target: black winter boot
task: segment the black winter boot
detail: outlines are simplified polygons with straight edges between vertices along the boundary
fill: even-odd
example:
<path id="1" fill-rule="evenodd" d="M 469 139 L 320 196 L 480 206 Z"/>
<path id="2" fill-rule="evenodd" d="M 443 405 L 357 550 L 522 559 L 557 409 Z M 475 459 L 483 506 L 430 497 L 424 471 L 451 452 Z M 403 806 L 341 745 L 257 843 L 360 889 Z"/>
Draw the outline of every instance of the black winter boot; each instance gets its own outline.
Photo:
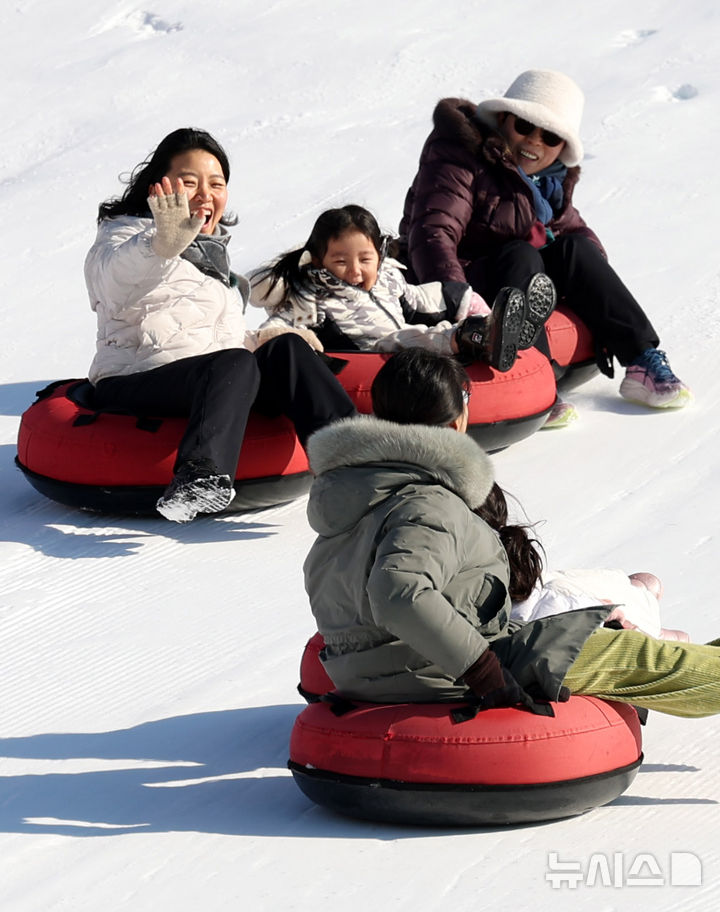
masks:
<path id="1" fill-rule="evenodd" d="M 555 309 L 557 299 L 555 287 L 550 277 L 543 273 L 537 273 L 531 277 L 525 294 L 527 307 L 525 319 L 520 334 L 518 348 L 523 351 L 535 345 L 546 321 Z"/>
<path id="2" fill-rule="evenodd" d="M 459 354 L 462 359 L 485 361 L 500 372 L 508 372 L 513 366 L 517 356 L 521 331 L 527 316 L 525 296 L 518 288 L 507 287 L 500 290 L 494 301 L 491 313 L 485 316 L 470 316 L 458 325 L 455 336 Z"/>
<path id="3" fill-rule="evenodd" d="M 189 462 L 179 467 L 172 481 L 155 505 L 160 514 L 169 520 L 182 523 L 191 521 L 199 513 L 217 513 L 227 508 L 235 495 L 232 479 L 227 475 L 218 473 L 217 469 L 207 460 L 198 460 Z"/>

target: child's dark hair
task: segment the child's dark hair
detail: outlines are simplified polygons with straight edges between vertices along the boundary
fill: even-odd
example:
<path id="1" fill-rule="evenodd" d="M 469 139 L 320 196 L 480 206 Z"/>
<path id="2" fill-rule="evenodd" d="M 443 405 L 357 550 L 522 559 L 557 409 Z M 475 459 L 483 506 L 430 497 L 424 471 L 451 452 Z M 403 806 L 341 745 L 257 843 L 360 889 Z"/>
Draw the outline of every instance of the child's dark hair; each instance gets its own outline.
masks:
<path id="1" fill-rule="evenodd" d="M 147 217 L 151 215 L 147 202 L 150 185 L 159 182 L 170 170 L 172 159 L 185 152 L 197 149 L 203 150 L 214 156 L 219 162 L 226 182 L 230 182 L 230 167 L 228 157 L 221 145 L 206 131 L 195 128 L 180 128 L 167 135 L 160 143 L 148 159 L 138 164 L 133 170 L 127 180 L 127 187 L 121 197 L 115 197 L 107 200 L 100 204 L 97 217 L 98 224 L 106 219 L 124 215 Z M 236 220 L 231 216 L 223 216 L 221 223 L 226 225 L 235 224 Z"/>
<path id="2" fill-rule="evenodd" d="M 436 426 L 446 426 L 463 413 L 463 393 L 469 390 L 470 382 L 466 372 L 457 360 L 420 348 L 407 348 L 393 355 L 383 366 L 375 377 L 371 389 L 373 412 L 377 417 L 402 424 L 426 424 Z"/>
<path id="3" fill-rule="evenodd" d="M 408 348 L 394 355 L 385 363 L 376 376 L 371 388 L 373 410 L 376 417 L 402 424 L 424 424 L 436 426 L 446 426 L 460 415 L 463 409 L 463 392 L 469 390 L 470 382 L 466 372 L 456 359 L 418 348 Z M 498 533 L 508 556 L 510 571 L 509 592 L 511 599 L 519 601 L 528 598 L 541 574 L 543 563 L 537 547 L 539 543 L 528 535 L 527 526 L 520 524 L 508 525 L 508 511 L 506 498 L 501 488 L 495 482 L 486 500 L 475 512 Z"/>
<path id="4" fill-rule="evenodd" d="M 327 210 L 318 217 L 308 239 L 302 247 L 288 252 L 281 257 L 271 266 L 259 273 L 260 277 L 270 277 L 269 285 L 264 297 L 267 298 L 278 283 L 283 282 L 287 294 L 291 293 L 303 296 L 304 284 L 300 262 L 303 253 L 307 251 L 314 260 L 322 261 L 326 253 L 330 241 L 339 237 L 347 231 L 359 231 L 370 240 L 382 259 L 388 239 L 382 233 L 375 217 L 366 209 L 357 205 L 350 204 L 339 208 Z"/>

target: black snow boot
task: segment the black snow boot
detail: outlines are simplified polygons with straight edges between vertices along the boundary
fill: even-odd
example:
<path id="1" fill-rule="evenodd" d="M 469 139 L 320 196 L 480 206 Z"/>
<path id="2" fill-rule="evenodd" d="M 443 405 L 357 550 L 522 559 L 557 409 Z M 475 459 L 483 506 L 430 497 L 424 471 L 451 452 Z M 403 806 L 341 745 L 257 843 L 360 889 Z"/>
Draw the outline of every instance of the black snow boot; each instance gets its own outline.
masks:
<path id="1" fill-rule="evenodd" d="M 525 294 L 526 300 L 526 316 L 522 327 L 518 346 L 521 351 L 530 348 L 536 344 L 545 323 L 554 310 L 557 302 L 556 288 L 550 277 L 543 273 L 538 273 L 531 277 Z"/>
<path id="2" fill-rule="evenodd" d="M 466 361 L 480 360 L 488 363 L 498 371 L 503 372 L 509 371 L 514 365 L 519 347 L 520 335 L 527 316 L 526 298 L 518 288 L 506 287 L 501 289 L 495 299 L 490 314 L 482 316 L 470 316 L 460 323 L 456 331 L 455 337 L 460 358 Z"/>
<path id="3" fill-rule="evenodd" d="M 182 523 L 191 521 L 199 513 L 217 513 L 228 507 L 235 495 L 232 479 L 227 475 L 218 473 L 214 466 L 206 460 L 189 461 L 179 468 L 171 483 L 157 502 L 156 508 L 160 514 L 169 520 Z"/>

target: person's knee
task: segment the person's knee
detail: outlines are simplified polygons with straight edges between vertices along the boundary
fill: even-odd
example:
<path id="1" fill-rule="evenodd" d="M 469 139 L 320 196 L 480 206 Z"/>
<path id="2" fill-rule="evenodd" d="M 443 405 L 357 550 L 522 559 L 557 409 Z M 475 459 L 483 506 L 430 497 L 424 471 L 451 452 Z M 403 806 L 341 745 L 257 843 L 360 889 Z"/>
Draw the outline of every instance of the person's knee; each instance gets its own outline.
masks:
<path id="1" fill-rule="evenodd" d="M 309 363 L 316 364 L 316 354 L 309 344 L 299 334 L 290 332 L 275 337 L 264 344 L 261 349 L 264 363 L 283 364 L 307 365 Z"/>
<path id="2" fill-rule="evenodd" d="M 252 353 L 246 349 L 236 348 L 226 348 L 213 353 L 213 363 L 225 366 L 242 366 L 254 364 L 254 359 Z"/>
<path id="3" fill-rule="evenodd" d="M 235 348 L 228 348 L 214 353 L 210 366 L 213 374 L 218 377 L 239 381 L 248 384 L 258 379 L 259 373 L 258 367 L 252 352 L 245 349 Z"/>
<path id="4" fill-rule="evenodd" d="M 308 344 L 299 333 L 287 332 L 273 338 L 267 344 L 274 352 L 303 351 L 310 348 Z"/>
<path id="5" fill-rule="evenodd" d="M 569 233 L 571 234 L 562 235 L 553 242 L 553 244 L 558 244 L 566 256 L 577 255 L 581 257 L 589 256 L 594 259 L 602 256 L 601 252 L 597 245 L 589 238 L 583 235 L 576 233 Z"/>
<path id="6" fill-rule="evenodd" d="M 526 240 L 516 239 L 503 245 L 498 254 L 498 261 L 505 269 L 514 267 L 521 269 L 529 275 L 534 274 L 543 270 L 543 260 L 540 250 Z"/>
<path id="7" fill-rule="evenodd" d="M 501 252 L 513 255 L 519 255 L 532 256 L 537 252 L 537 248 L 532 245 L 529 241 L 522 239 L 515 239 L 505 243 L 501 248 Z"/>

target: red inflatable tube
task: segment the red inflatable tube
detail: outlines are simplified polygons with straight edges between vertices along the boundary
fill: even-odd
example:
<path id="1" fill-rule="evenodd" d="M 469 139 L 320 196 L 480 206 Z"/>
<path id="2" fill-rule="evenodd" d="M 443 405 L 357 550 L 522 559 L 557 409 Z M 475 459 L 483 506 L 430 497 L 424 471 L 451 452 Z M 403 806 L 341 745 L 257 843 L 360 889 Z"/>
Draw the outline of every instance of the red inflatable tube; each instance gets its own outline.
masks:
<path id="1" fill-rule="evenodd" d="M 135 416 L 94 411 L 91 400 L 92 389 L 86 380 L 62 381 L 41 392 L 38 399 L 21 417 L 16 462 L 37 491 L 66 505 L 105 512 L 153 514 L 155 502 L 170 481 L 177 448 L 186 423 L 180 418 L 139 419 Z M 528 436 L 541 427 L 556 397 L 555 375 L 549 361 L 534 348 L 520 353 L 512 370 L 501 374 L 486 364 L 475 363 L 466 368 L 471 380 L 468 432 L 488 451 L 501 449 Z M 271 419 L 251 414 L 236 473 L 237 496 L 229 509 L 238 511 L 270 506 L 293 499 L 307 491 L 311 480 L 307 459 L 290 422 L 283 417 Z M 559 308 L 547 322 L 548 338 L 557 373 L 580 377 L 582 371 L 595 371 L 591 335 L 577 317 Z M 338 378 L 361 413 L 371 412 L 371 381 L 389 355 L 343 352 L 338 355 L 347 362 Z"/>
<path id="2" fill-rule="evenodd" d="M 70 506 L 97 511 L 142 514 L 155 512 L 155 502 L 171 479 L 178 444 L 187 422 L 180 418 L 139 419 L 135 416 L 94 411 L 89 401 L 90 383 L 82 380 L 63 382 L 40 393 L 38 399 L 21 417 L 16 462 L 33 486 L 45 496 Z M 271 419 L 253 413 L 250 417 L 236 472 L 236 497 L 229 509 L 244 510 L 265 507 L 291 500 L 308 490 L 311 480 L 307 459 L 289 420 L 283 417 Z"/>
<path id="3" fill-rule="evenodd" d="M 310 639 L 304 649 L 300 666 L 300 683 L 298 689 L 303 696 L 310 701 L 314 698 L 334 690 L 334 685 L 327 673 L 320 659 L 320 652 L 325 646 L 323 637 L 318 631 Z"/>
<path id="4" fill-rule="evenodd" d="M 571 311 L 561 305 L 557 307 L 546 323 L 545 328 L 551 357 L 555 365 L 558 387 L 563 390 L 571 389 L 592 378 L 598 371 L 595 355 L 594 341 L 590 332 L 583 322 Z"/>
<path id="5" fill-rule="evenodd" d="M 487 825 L 521 823 L 572 816 L 613 800 L 629 786 L 642 760 L 640 723 L 633 707 L 577 695 L 565 703 L 553 704 L 554 716 L 537 715 L 511 708 L 482 711 L 472 720 L 455 723 L 448 704 L 385 704 L 314 702 L 299 714 L 291 734 L 289 766 L 300 789 L 316 803 L 347 815 L 389 822 L 431 825 Z M 318 657 L 324 641 L 318 633 L 307 644 L 301 665 L 301 691 L 312 700 L 312 694 L 322 694 L 329 680 Z"/>
<path id="6" fill-rule="evenodd" d="M 468 432 L 485 449 L 490 452 L 504 448 L 528 436 L 541 427 L 556 398 L 556 385 L 554 373 L 548 359 L 534 348 L 519 353 L 516 363 L 510 371 L 501 373 L 486 364 L 477 362 L 465 367 L 471 382 Z M 348 361 L 338 378 L 361 413 L 370 413 L 372 409 L 370 388 L 376 373 L 390 356 L 390 354 L 338 352 L 336 356 Z"/>
<path id="7" fill-rule="evenodd" d="M 39 398 L 21 417 L 16 462 L 33 486 L 45 496 L 74 507 L 105 512 L 153 514 L 155 502 L 170 481 L 178 444 L 186 425 L 183 418 L 146 418 L 94 410 L 91 399 L 92 387 L 86 380 L 61 381 L 38 394 Z M 555 380 L 549 361 L 534 349 L 522 353 L 512 371 L 502 374 L 483 364 L 470 365 L 471 389 L 469 432 L 488 450 L 500 449 L 529 435 L 542 424 L 555 399 Z M 251 413 L 236 472 L 237 495 L 229 509 L 237 511 L 270 506 L 290 500 L 306 492 L 311 481 L 307 459 L 289 420 L 283 417 L 271 419 Z M 370 388 L 375 375 L 388 356 L 368 353 L 342 353 L 346 366 L 338 377 L 361 413 L 371 412 Z"/>

